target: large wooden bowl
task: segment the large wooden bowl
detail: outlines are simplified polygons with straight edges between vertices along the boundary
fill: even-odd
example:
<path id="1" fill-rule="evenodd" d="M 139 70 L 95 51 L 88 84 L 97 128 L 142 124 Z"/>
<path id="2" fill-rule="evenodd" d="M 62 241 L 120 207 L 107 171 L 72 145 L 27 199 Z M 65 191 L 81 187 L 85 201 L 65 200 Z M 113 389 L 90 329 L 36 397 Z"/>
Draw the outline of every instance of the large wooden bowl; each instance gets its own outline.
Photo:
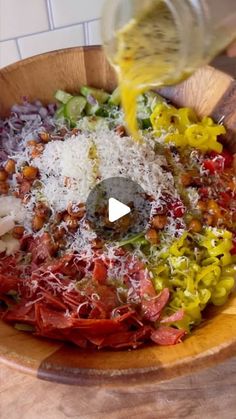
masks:
<path id="1" fill-rule="evenodd" d="M 151 346 L 133 351 L 107 351 L 93 352 L 83 351 L 65 344 L 37 338 L 17 331 L 4 323 L 0 323 L 0 360 L 8 365 L 31 373 L 40 378 L 61 382 L 72 383 L 117 385 L 129 382 L 136 385 L 170 378 L 221 361 L 230 356 L 236 355 L 236 295 L 233 295 L 224 307 L 210 309 L 203 324 L 199 327 L 182 343 L 173 347 L 163 347 Z M 12 65 L 0 71 L 0 112 L 2 116 L 6 115 L 13 104 L 21 101 L 22 96 L 28 96 L 31 101 L 38 98 L 45 102 L 53 101 L 53 93 L 59 88 L 74 92 L 78 90 L 79 86 L 86 84 L 111 90 L 116 86 L 116 78 L 114 72 L 108 64 L 101 49 L 97 47 L 69 49 L 38 56 Z M 188 106 L 195 108 L 199 115 L 212 115 L 217 119 L 224 116 L 224 121 L 229 130 L 228 140 L 235 152 L 235 142 L 234 135 L 236 128 L 236 83 L 228 76 L 210 67 L 206 67 L 198 71 L 196 75 L 181 85 L 174 88 L 163 89 L 162 93 L 176 104 Z"/>

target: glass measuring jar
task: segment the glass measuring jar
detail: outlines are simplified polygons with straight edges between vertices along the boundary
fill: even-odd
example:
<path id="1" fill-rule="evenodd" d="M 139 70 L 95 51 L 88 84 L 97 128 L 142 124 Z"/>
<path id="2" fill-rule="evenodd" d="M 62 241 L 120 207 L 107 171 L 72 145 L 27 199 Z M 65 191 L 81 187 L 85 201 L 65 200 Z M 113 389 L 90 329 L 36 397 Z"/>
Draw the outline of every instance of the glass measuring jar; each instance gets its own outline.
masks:
<path id="1" fill-rule="evenodd" d="M 151 7 L 153 11 L 161 4 L 165 6 L 155 15 L 155 20 L 159 26 L 159 32 L 149 30 L 150 41 L 153 45 L 152 57 L 156 62 L 165 59 L 168 64 L 162 74 L 158 73 L 158 79 L 152 79 L 147 77 L 142 83 L 150 87 L 162 84 L 173 84 L 193 73 L 196 69 L 209 62 L 220 52 L 226 48 L 236 37 L 236 0 L 230 0 L 123 0 L 106 0 L 104 7 L 102 23 L 102 34 L 104 47 L 108 57 L 119 73 L 120 69 L 120 63 L 117 57 L 119 42 L 117 35 L 121 29 L 138 17 L 144 16 L 147 9 Z M 161 31 L 165 31 L 165 26 L 163 20 L 163 13 L 168 14 L 168 25 L 170 25 L 174 34 L 175 42 L 172 43 L 172 48 L 163 46 L 163 35 Z M 143 48 L 143 56 L 145 52 Z M 142 56 L 140 52 L 140 60 Z"/>

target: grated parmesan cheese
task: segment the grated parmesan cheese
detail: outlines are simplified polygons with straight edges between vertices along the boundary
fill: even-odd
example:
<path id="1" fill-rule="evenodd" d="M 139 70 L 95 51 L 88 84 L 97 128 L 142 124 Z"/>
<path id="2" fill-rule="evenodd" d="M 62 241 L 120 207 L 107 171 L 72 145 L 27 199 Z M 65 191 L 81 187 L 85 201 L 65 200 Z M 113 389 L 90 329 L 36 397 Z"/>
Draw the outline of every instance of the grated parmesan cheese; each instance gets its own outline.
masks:
<path id="1" fill-rule="evenodd" d="M 106 129 L 95 133 L 85 133 L 74 136 L 63 141 L 54 141 L 47 144 L 43 153 L 39 158 L 35 159 L 30 163 L 39 168 L 40 174 L 40 179 L 43 186 L 41 191 L 44 198 L 53 209 L 57 211 L 61 211 L 67 208 L 69 202 L 78 203 L 85 202 L 92 188 L 101 181 L 111 177 L 127 177 L 138 183 L 146 192 L 158 200 L 163 192 L 166 191 L 172 195 L 176 195 L 173 178 L 171 174 L 164 171 L 162 167 L 165 163 L 165 159 L 161 156 L 156 155 L 150 142 L 141 146 L 128 137 L 121 138 L 114 132 Z M 89 157 L 89 152 L 92 146 L 96 146 L 96 162 Z M 94 166 L 98 163 L 99 168 L 97 180 L 94 176 Z"/>

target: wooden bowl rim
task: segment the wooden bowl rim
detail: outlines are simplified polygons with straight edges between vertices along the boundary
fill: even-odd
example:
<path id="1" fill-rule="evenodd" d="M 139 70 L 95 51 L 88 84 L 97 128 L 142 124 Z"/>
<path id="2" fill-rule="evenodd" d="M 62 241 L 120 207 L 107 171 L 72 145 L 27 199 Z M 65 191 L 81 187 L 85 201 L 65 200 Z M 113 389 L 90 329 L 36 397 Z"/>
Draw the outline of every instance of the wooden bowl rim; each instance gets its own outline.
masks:
<path id="1" fill-rule="evenodd" d="M 100 45 L 92 45 L 90 46 L 84 46 L 72 47 L 64 48 L 57 50 L 55 50 L 38 54 L 20 60 L 8 65 L 1 68 L 0 69 L 0 74 L 6 72 L 10 72 L 23 66 L 36 61 L 40 61 L 47 58 L 49 56 L 51 57 L 55 55 L 56 56 L 59 54 L 65 54 L 84 51 L 92 51 L 103 50 L 103 47 Z"/>

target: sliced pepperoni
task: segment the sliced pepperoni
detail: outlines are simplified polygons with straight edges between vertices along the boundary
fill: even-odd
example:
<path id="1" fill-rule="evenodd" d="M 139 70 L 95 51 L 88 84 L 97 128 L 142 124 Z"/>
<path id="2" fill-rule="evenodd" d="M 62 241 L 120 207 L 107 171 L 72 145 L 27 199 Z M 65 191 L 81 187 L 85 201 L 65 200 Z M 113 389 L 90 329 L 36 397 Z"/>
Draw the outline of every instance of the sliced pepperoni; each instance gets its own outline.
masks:
<path id="1" fill-rule="evenodd" d="M 185 336 L 186 332 L 185 330 L 177 329 L 176 329 L 172 327 L 164 326 L 160 326 L 159 328 L 151 333 L 151 340 L 157 344 L 162 346 L 173 345 L 174 345 L 181 342 L 182 338 Z"/>

